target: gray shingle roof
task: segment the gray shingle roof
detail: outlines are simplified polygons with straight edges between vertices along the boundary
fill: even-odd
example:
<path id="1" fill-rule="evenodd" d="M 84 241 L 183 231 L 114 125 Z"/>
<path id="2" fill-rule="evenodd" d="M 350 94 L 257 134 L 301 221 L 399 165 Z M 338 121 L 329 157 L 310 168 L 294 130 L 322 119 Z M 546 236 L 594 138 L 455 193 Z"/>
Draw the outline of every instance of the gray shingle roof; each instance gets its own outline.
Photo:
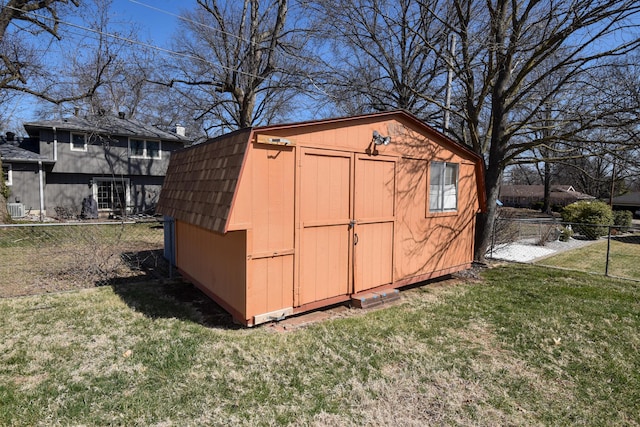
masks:
<path id="1" fill-rule="evenodd" d="M 0 143 L 0 157 L 3 161 L 22 162 L 35 162 L 39 161 L 50 162 L 54 162 L 45 156 L 39 154 L 13 145 L 8 143 Z"/>
<path id="2" fill-rule="evenodd" d="M 72 116 L 63 119 L 49 120 L 44 120 L 24 123 L 24 127 L 29 134 L 35 136 L 37 129 L 54 127 L 59 130 L 65 130 L 80 131 L 88 133 L 107 134 L 117 136 L 132 136 L 152 138 L 172 141 L 185 142 L 191 141 L 186 137 L 173 133 L 163 131 L 156 127 L 134 119 L 117 117 L 112 115 L 101 115 L 97 116 L 84 117 Z"/>

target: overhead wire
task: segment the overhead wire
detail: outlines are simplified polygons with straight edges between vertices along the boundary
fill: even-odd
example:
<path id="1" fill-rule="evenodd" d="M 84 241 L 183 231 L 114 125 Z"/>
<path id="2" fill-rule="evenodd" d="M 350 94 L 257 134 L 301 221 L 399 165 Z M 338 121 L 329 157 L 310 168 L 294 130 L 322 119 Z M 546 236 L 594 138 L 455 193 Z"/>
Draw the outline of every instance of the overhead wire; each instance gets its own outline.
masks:
<path id="1" fill-rule="evenodd" d="M 260 76 L 220 64 L 217 64 L 200 57 L 190 54 L 176 51 L 149 43 L 144 42 L 112 33 L 87 27 L 67 21 L 58 19 L 57 23 L 64 25 L 91 33 L 101 35 L 125 42 L 161 52 L 166 54 L 195 60 L 203 62 L 214 67 L 218 67 L 227 71 L 238 72 L 236 73 L 260 79 Z M 29 12 L 10 6 L 4 6 L 6 7 L 19 12 L 29 13 L 38 18 L 48 20 L 54 20 L 50 16 L 39 14 L 33 11 Z M 71 33 L 77 35 L 77 33 Z"/>
<path id="2" fill-rule="evenodd" d="M 90 33 L 97 34 L 156 51 L 169 55 L 199 61 L 211 66 L 257 79 L 264 79 L 261 76 L 217 63 L 214 63 L 204 58 L 194 55 L 177 51 L 116 34 L 84 26 L 67 21 L 58 19 L 58 23 L 64 25 Z M 226 35 L 237 39 L 243 42 L 251 44 L 252 42 L 241 36 L 204 24 L 195 21 L 175 13 L 135 0 L 127 0 L 130 2 L 182 20 Z M 305 76 L 314 88 L 326 96 L 332 98 L 336 97 L 330 94 L 320 87 L 318 83 L 306 72 Z M 18 12 L 29 13 L 38 18 L 46 20 L 54 20 L 49 16 L 40 14 L 35 11 L 28 11 L 10 6 L 4 6 Z M 299 58 L 283 50 L 281 53 L 294 59 L 299 60 Z"/>

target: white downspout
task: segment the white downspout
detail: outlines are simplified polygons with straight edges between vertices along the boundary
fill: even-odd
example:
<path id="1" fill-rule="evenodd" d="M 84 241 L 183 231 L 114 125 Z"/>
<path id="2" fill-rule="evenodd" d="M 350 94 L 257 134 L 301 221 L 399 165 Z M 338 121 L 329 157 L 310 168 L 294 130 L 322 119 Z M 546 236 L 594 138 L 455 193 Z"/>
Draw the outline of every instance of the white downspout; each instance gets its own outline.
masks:
<path id="1" fill-rule="evenodd" d="M 53 160 L 56 161 L 57 161 L 57 131 L 55 125 L 53 128 Z"/>
<path id="2" fill-rule="evenodd" d="M 38 161 L 39 185 L 40 207 L 40 222 L 43 222 L 44 200 L 43 176 L 43 170 L 42 161 Z"/>

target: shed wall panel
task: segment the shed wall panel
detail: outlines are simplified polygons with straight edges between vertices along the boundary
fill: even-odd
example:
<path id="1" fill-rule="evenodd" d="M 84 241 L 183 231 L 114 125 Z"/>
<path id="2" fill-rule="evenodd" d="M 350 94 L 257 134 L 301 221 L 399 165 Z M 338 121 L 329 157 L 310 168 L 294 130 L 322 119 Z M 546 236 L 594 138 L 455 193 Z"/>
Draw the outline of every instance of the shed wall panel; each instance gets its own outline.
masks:
<path id="1" fill-rule="evenodd" d="M 182 221 L 176 221 L 176 263 L 178 268 L 188 273 L 197 283 L 222 300 L 236 312 L 246 317 L 246 233 L 242 231 L 232 232 L 222 235 Z"/>
<path id="2" fill-rule="evenodd" d="M 293 255 L 280 256 L 263 258 L 250 260 L 248 263 L 248 278 L 247 293 L 249 297 L 247 301 L 247 318 L 285 308 L 293 307 L 293 277 L 294 259 Z"/>

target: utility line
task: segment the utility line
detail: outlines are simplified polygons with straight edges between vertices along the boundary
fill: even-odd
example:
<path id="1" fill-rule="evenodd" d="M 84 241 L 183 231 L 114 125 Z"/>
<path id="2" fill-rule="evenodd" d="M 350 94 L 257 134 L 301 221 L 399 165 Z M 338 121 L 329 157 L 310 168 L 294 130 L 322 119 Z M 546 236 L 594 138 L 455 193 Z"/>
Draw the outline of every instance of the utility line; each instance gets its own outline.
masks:
<path id="1" fill-rule="evenodd" d="M 88 32 L 101 35 L 136 45 L 154 50 L 171 55 L 195 60 L 203 62 L 214 67 L 218 67 L 224 70 L 238 73 L 247 76 L 262 79 L 263 77 L 250 73 L 220 64 L 213 63 L 205 59 L 191 54 L 183 53 L 148 43 L 104 31 L 94 29 L 62 20 L 57 20 L 58 23 L 61 24 Z M 54 20 L 51 17 L 33 12 L 29 12 L 35 17 L 46 20 Z M 28 12 L 11 6 L 4 6 L 10 9 L 24 13 Z"/>
<path id="2" fill-rule="evenodd" d="M 231 67 L 220 64 L 216 64 L 201 57 L 190 54 L 179 52 L 166 48 L 104 31 L 94 29 L 58 19 L 58 23 L 87 32 L 105 36 L 131 44 L 158 51 L 165 54 L 200 61 L 213 67 L 217 67 L 224 70 L 259 79 L 265 79 L 263 77 Z M 190 22 L 235 38 L 246 43 L 252 43 L 244 38 L 228 32 L 190 20 L 179 15 L 135 0 L 128 1 L 168 15 L 176 17 L 186 22 Z M 311 76 L 305 73 L 305 76 L 309 81 L 318 91 L 331 98 L 335 98 L 335 96 L 330 94 L 320 87 Z M 39 14 L 32 10 L 31 14 L 38 18 L 46 20 L 54 20 L 50 16 Z M 18 12 L 27 13 L 27 11 L 10 6 L 4 6 Z M 282 54 L 297 60 L 301 59 L 282 50 Z"/>

